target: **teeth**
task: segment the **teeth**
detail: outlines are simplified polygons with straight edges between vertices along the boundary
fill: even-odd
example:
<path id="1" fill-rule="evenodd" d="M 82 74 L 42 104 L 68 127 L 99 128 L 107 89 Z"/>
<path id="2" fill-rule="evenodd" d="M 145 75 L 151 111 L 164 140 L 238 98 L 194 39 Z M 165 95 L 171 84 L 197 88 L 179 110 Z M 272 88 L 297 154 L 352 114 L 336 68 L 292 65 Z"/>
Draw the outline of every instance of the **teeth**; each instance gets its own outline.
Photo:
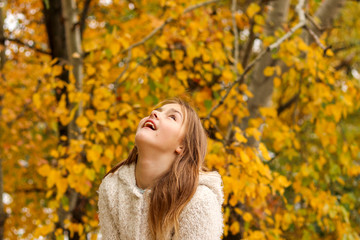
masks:
<path id="1" fill-rule="evenodd" d="M 147 127 L 149 127 L 153 130 L 155 130 L 155 128 L 154 124 L 150 122 L 146 122 L 144 126 Z"/>

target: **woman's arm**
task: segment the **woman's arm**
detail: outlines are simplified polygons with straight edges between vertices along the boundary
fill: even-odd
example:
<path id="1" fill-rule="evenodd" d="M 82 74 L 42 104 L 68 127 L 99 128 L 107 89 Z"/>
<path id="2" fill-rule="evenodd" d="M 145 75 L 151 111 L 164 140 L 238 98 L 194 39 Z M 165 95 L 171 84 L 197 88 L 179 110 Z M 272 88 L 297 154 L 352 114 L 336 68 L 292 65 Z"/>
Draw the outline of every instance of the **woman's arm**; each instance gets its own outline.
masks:
<path id="1" fill-rule="evenodd" d="M 207 240 L 220 240 L 223 232 L 223 218 L 221 204 L 218 200 L 215 194 L 207 187 L 199 186 L 200 189 L 196 192 L 194 196 L 185 208 L 180 216 L 179 227 L 179 239 L 184 240 L 192 240 L 196 239 Z"/>
<path id="2" fill-rule="evenodd" d="M 118 234 L 117 229 L 113 220 L 112 217 L 106 192 L 104 180 L 103 179 L 103 183 L 100 186 L 98 191 L 99 195 L 98 205 L 99 213 L 98 211 L 99 219 L 100 231 L 103 240 L 120 240 L 120 238 Z"/>

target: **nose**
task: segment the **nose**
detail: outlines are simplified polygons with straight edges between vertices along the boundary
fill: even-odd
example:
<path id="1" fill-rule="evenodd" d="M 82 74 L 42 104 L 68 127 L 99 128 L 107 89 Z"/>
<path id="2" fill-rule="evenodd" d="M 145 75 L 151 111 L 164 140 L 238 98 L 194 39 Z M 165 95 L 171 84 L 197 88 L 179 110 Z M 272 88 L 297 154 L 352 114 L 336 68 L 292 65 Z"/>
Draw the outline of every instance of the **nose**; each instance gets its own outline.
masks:
<path id="1" fill-rule="evenodd" d="M 157 110 L 153 110 L 150 115 L 150 117 L 155 117 L 153 118 L 158 119 L 159 115 L 159 112 Z"/>

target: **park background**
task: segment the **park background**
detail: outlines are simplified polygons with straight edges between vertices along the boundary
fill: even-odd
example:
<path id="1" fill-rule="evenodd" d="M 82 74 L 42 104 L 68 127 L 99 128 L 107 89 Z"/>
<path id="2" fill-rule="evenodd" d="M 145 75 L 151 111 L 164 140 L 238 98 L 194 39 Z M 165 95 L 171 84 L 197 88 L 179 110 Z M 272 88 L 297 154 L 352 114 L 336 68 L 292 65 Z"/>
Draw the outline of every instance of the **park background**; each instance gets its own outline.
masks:
<path id="1" fill-rule="evenodd" d="M 140 0 L 1 0 L 0 5 L 1 74 L 0 79 L 0 239 L 98 239 L 97 190 L 103 176 L 115 164 L 126 158 L 134 143 L 134 135 L 139 120 L 150 113 L 154 106 L 162 100 L 177 96 L 185 97 L 196 107 L 208 135 L 207 168 L 219 171 L 223 178 L 225 198 L 223 207 L 225 228 L 223 239 L 360 239 L 360 64 L 360 2 L 350 0 L 256 0 Z"/>

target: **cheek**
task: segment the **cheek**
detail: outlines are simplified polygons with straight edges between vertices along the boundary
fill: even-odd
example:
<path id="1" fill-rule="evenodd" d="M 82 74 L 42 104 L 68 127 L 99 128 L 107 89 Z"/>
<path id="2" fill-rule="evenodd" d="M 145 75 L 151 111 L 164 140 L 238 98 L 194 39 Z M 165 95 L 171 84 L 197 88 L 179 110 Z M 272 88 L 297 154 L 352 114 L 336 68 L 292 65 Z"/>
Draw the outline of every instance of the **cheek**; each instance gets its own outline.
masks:
<path id="1" fill-rule="evenodd" d="M 144 118 L 140 120 L 139 125 L 138 123 L 137 131 L 141 128 L 146 120 L 147 117 L 144 117 Z"/>

